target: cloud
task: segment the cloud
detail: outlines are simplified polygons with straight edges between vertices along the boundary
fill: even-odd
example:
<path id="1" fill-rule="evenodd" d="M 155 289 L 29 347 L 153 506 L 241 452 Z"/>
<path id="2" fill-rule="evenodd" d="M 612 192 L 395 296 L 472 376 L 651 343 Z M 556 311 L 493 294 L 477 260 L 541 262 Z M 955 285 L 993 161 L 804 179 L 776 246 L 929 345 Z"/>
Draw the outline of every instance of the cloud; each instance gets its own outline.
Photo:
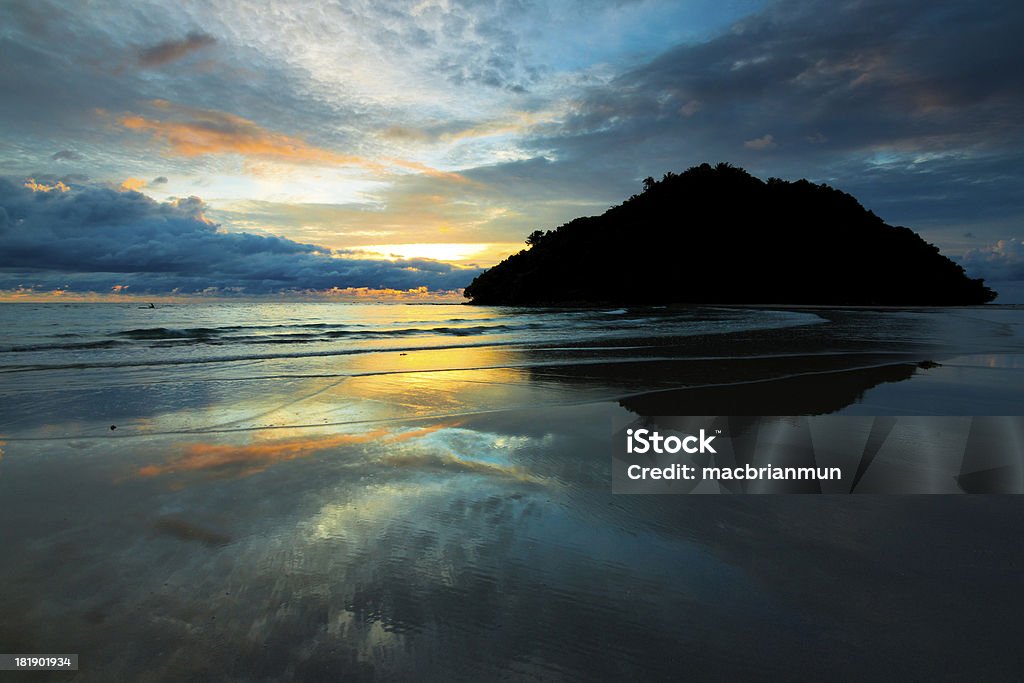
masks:
<path id="1" fill-rule="evenodd" d="M 41 192 L 45 193 L 54 192 L 61 193 L 70 191 L 70 187 L 61 180 L 50 181 L 46 180 L 42 180 L 38 181 L 33 178 L 27 178 L 21 186 L 33 192 Z"/>
<path id="2" fill-rule="evenodd" d="M 108 292 L 119 285 L 137 293 L 197 292 L 212 291 L 250 294 L 334 290 L 342 292 L 349 288 L 454 290 L 465 286 L 479 270 L 425 259 L 381 260 L 351 258 L 318 245 L 301 243 L 275 236 L 225 232 L 205 215 L 208 207 L 196 196 L 159 203 L 139 192 L 84 186 L 58 191 L 36 190 L 28 183 L 21 185 L 0 177 L 0 290 L 34 289 Z"/>
<path id="3" fill-rule="evenodd" d="M 431 142 L 456 143 L 484 138 L 502 137 L 506 138 L 524 135 L 545 124 L 556 122 L 562 112 L 550 111 L 514 111 L 505 114 L 498 118 L 476 122 L 452 121 L 432 125 L 425 129 L 416 129 L 399 126 L 390 126 L 381 133 L 382 137 L 405 142 L 427 143 Z"/>
<path id="4" fill-rule="evenodd" d="M 240 225 L 283 228 L 298 241 L 338 247 L 356 232 L 384 232 L 366 241 L 434 242 L 443 228 L 448 241 L 516 242 L 533 229 L 553 227 L 575 216 L 598 212 L 637 191 L 642 178 L 708 161 L 731 161 L 762 177 L 809 178 L 847 190 L 888 221 L 953 235 L 957 252 L 1015 234 L 1024 211 L 1024 121 L 1023 42 L 1018 37 L 1024 6 L 1010 0 L 970 4 L 960 0 L 700 2 L 526 2 L 521 1 L 328 3 L 294 0 L 268 12 L 250 12 L 232 0 L 213 12 L 147 1 L 90 3 L 87 12 L 53 0 L 13 4 L 0 39 L 0 93 L 0 141 L 7 151 L 1 174 L 38 179 L 55 170 L 52 150 L 73 150 L 87 159 L 91 178 L 172 176 L 176 183 L 204 182 L 222 210 L 248 201 L 303 202 L 287 224 L 241 216 Z M 180 51 L 196 28 L 216 38 L 217 69 L 177 68 L 212 53 Z M 434 168 L 456 171 L 443 204 L 420 204 L 418 199 L 440 194 L 428 175 Z M 308 218 L 332 202 L 357 206 L 333 223 Z M 136 118 L 137 128 L 97 124 L 96 109 Z M 131 68 L 146 50 L 153 60 L 179 58 L 160 69 Z M 743 146 L 769 132 L 777 146 L 769 151 Z M 147 106 L 157 96 L 180 105 Z M 488 185 L 471 187 L 462 177 Z M 964 244 L 965 230 L 978 236 Z"/>
<path id="5" fill-rule="evenodd" d="M 426 143 L 435 141 L 435 136 L 425 130 L 405 126 L 391 125 L 380 133 L 383 138 L 405 142 Z"/>
<path id="6" fill-rule="evenodd" d="M 138 53 L 138 63 L 145 67 L 157 67 L 182 58 L 195 51 L 214 45 L 217 41 L 214 37 L 202 32 L 195 31 L 189 33 L 184 39 L 165 41 L 147 48 L 140 49 Z"/>
<path id="7" fill-rule="evenodd" d="M 375 160 L 355 155 L 343 154 L 309 144 L 302 138 L 268 130 L 247 119 L 224 112 L 180 106 L 163 100 L 154 100 L 151 105 L 168 114 L 170 118 L 156 119 L 133 114 L 124 115 L 118 121 L 123 127 L 133 131 L 148 132 L 156 139 L 166 144 L 173 153 L 186 157 L 195 157 L 205 155 L 238 154 L 250 159 L 265 160 L 296 164 L 357 166 L 383 175 L 396 167 L 460 183 L 470 182 L 458 173 L 442 171 L 422 163 L 403 159 L 387 157 Z"/>
<path id="8" fill-rule="evenodd" d="M 687 117 L 693 116 L 695 114 L 703 108 L 703 103 L 698 100 L 690 100 L 679 108 L 680 115 Z"/>
<path id="9" fill-rule="evenodd" d="M 78 153 L 72 150 L 62 150 L 53 154 L 50 158 L 55 161 L 77 161 L 82 159 L 82 156 Z"/>
<path id="10" fill-rule="evenodd" d="M 377 165 L 359 157 L 340 154 L 311 145 L 300 138 L 270 131 L 247 119 L 224 112 L 181 107 L 159 100 L 152 103 L 158 108 L 167 111 L 174 119 L 159 119 L 130 114 L 121 117 L 119 121 L 122 126 L 130 130 L 150 133 L 155 138 L 167 144 L 174 153 L 187 157 L 214 154 L 234 153 L 254 158 L 301 163 L 354 165 L 378 167 Z"/>
<path id="11" fill-rule="evenodd" d="M 961 262 L 967 272 L 973 277 L 981 277 L 993 281 L 1001 281 L 1024 280 L 1024 242 L 1017 238 L 1002 239 L 987 246 L 970 250 L 962 257 Z"/>
<path id="12" fill-rule="evenodd" d="M 766 134 L 761 137 L 745 141 L 744 143 L 744 147 L 755 150 L 766 150 L 775 148 L 777 146 L 772 135 L 770 134 Z"/>
<path id="13" fill-rule="evenodd" d="M 166 177 L 160 176 L 151 181 L 147 181 L 141 178 L 129 177 L 119 184 L 119 189 L 126 191 L 140 191 L 145 188 L 165 184 L 169 182 Z"/>
<path id="14" fill-rule="evenodd" d="M 834 148 L 854 149 L 883 144 L 932 148 L 997 131 L 1008 139 L 1020 125 L 1015 114 L 1024 99 L 1017 63 L 1024 59 L 1024 50 L 1011 27 L 1024 13 L 1018 3 L 997 1 L 978 8 L 949 0 L 913 0 L 897 4 L 874 0 L 852 3 L 778 1 L 708 42 L 681 45 L 585 94 L 569 126 L 572 131 L 629 130 L 657 139 L 676 133 L 715 133 L 700 139 L 722 144 L 747 131 L 747 141 L 772 129 L 777 139 L 792 131 L 794 139 L 812 138 L 807 144 L 826 142 Z M 696 100 L 708 110 L 686 117 L 670 116 Z"/>
<path id="15" fill-rule="evenodd" d="M 953 0 L 912 0 L 896 3 L 868 0 L 844 3 L 781 0 L 708 40 L 677 45 L 656 57 L 580 91 L 563 123 L 519 142 L 523 148 L 566 162 L 566 169 L 614 167 L 631 179 L 679 170 L 702 161 L 728 160 L 763 176 L 806 177 L 848 189 L 872 209 L 876 198 L 896 195 L 909 187 L 930 186 L 929 201 L 904 202 L 885 218 L 908 223 L 941 219 L 949 213 L 1019 211 L 1021 182 L 1020 159 L 1024 151 L 1024 79 L 1018 65 L 1024 61 L 1024 44 L 1015 28 L 1024 20 L 1024 5 L 1004 0 L 974 6 Z M 988 193 L 992 189 L 997 201 L 958 201 L 964 193 Z"/>
<path id="16" fill-rule="evenodd" d="M 139 191 L 147 186 L 147 182 L 144 180 L 139 178 L 129 177 L 120 184 L 120 189 L 127 191 Z"/>
<path id="17" fill-rule="evenodd" d="M 600 213 L 609 207 L 608 196 L 620 200 L 640 190 L 640 181 L 624 175 L 616 168 L 593 164 L 584 173 L 571 162 L 553 162 L 540 158 L 466 170 L 464 174 L 472 183 L 453 184 L 441 178 L 410 174 L 394 177 L 390 183 L 365 192 L 366 201 L 347 203 L 295 203 L 248 200 L 220 206 L 213 213 L 219 220 L 239 226 L 284 225 L 296 239 L 334 247 L 376 245 L 391 243 L 514 243 L 518 246 L 505 254 L 517 252 L 532 229 L 555 227 L 578 216 Z"/>

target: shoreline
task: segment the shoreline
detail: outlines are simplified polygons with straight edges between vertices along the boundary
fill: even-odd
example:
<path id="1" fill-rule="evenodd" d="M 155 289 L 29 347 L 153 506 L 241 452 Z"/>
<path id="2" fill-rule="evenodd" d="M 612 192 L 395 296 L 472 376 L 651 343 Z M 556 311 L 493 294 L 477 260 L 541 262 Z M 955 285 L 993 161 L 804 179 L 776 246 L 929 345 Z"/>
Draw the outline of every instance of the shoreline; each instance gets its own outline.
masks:
<path id="1" fill-rule="evenodd" d="M 362 429 L 385 425 L 422 424 L 505 414 L 511 416 L 527 414 L 534 410 L 617 406 L 639 416 L 674 415 L 777 415 L 864 414 L 866 406 L 879 404 L 864 401 L 864 393 L 882 389 L 900 410 L 894 413 L 891 405 L 877 414 L 926 415 L 1012 415 L 1012 411 L 962 403 L 963 409 L 938 412 L 916 409 L 919 386 L 929 380 L 929 371 L 942 371 L 946 364 L 932 361 L 888 361 L 862 365 L 837 364 L 803 372 L 728 382 L 709 383 L 622 392 L 607 388 L 598 395 L 541 400 L 536 396 L 524 403 L 453 411 L 348 420 L 295 422 L 224 427 L 213 426 L 165 430 L 149 429 L 134 432 L 130 423 L 112 432 L 104 420 L 81 431 L 57 436 L 7 431 L 0 437 L 10 448 L 19 443 L 47 443 L 96 441 L 105 443 L 162 438 L 305 431 L 321 431 L 327 429 Z M 992 373 L 998 364 L 1024 369 L 1024 354 L 986 354 L 987 364 L 967 365 L 973 372 Z M 470 374 L 462 380 L 473 384 L 472 374 L 514 368 L 475 368 L 468 370 L 422 370 L 414 374 Z M 662 368 L 665 360 L 649 360 L 615 364 L 615 370 L 620 371 L 633 362 Z M 397 372 L 357 376 L 349 379 L 385 378 L 409 373 Z M 549 372 L 557 372 L 562 366 L 527 368 L 540 374 L 539 381 Z M 960 394 L 950 389 L 941 398 L 954 402 Z M 734 360 L 779 360 L 771 357 Z M 1024 403 L 1024 384 L 1017 393 Z M 949 360 L 961 360 L 972 356 L 952 356 Z M 1001 404 L 1009 407 L 1018 405 L 1008 400 Z M 699 362 L 690 360 L 673 362 L 685 364 Z M 951 368 L 963 369 L 963 364 L 952 364 Z"/>

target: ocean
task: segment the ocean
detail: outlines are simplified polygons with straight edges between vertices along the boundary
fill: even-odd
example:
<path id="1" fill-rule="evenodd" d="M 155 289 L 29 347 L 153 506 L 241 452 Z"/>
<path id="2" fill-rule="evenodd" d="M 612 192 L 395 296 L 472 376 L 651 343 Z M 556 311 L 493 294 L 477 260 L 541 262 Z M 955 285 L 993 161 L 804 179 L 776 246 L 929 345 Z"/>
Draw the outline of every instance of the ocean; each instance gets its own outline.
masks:
<path id="1" fill-rule="evenodd" d="M 228 303 L 178 304 L 0 304 L 0 491 L 0 651 L 80 654 L 79 680 L 575 680 L 706 677 L 807 679 L 874 676 L 882 660 L 893 677 L 969 671 L 990 678 L 1015 673 L 1019 613 L 1024 609 L 1017 571 L 1024 557 L 1014 539 L 1024 531 L 1024 510 L 1015 496 L 613 496 L 609 473 L 611 424 L 646 415 L 1016 415 L 1024 403 L 1024 311 L 1014 307 L 915 309 L 728 307 L 496 309 L 454 304 Z M 987 634 L 961 648 L 965 623 Z M 47 680 L 72 680 L 69 673 L 52 672 Z"/>
<path id="2" fill-rule="evenodd" d="M 498 309 L 453 304 L 217 303 L 211 304 L 164 304 L 153 309 L 137 304 L 26 304 L 3 307 L 5 327 L 0 348 L 0 370 L 119 368 L 297 359 L 323 367 L 316 358 L 329 358 L 334 369 L 342 356 L 378 353 L 497 347 L 579 347 L 581 341 L 606 345 L 615 340 L 654 339 L 784 328 L 825 322 L 811 312 L 720 308 L 682 309 Z"/>

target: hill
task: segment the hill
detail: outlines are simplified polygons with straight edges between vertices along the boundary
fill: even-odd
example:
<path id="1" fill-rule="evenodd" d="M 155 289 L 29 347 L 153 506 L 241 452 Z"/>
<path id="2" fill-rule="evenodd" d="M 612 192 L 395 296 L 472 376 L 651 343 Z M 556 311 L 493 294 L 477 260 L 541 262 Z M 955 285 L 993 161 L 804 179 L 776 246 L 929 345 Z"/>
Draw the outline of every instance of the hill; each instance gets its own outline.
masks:
<path id="1" fill-rule="evenodd" d="M 705 303 L 740 303 L 859 305 L 969 305 L 989 302 L 997 295 L 979 279 L 969 279 L 961 268 L 908 228 L 889 226 L 847 193 L 802 179 L 793 183 L 772 178 L 765 182 L 730 164 L 702 165 L 679 174 L 667 173 L 660 182 L 648 177 L 641 193 L 595 217 L 578 218 L 554 230 L 532 232 L 527 248 L 477 276 L 464 292 L 476 304 L 545 305 Z"/>

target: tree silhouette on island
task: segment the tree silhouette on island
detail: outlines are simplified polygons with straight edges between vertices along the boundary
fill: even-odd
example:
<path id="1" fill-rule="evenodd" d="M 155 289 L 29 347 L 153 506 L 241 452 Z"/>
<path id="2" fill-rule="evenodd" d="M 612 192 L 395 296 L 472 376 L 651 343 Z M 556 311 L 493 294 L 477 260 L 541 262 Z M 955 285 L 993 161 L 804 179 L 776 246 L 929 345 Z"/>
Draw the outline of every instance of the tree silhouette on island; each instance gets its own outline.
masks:
<path id="1" fill-rule="evenodd" d="M 849 194 L 804 180 L 789 182 L 770 177 L 767 183 L 728 163 L 702 164 L 679 174 L 667 173 L 660 182 L 647 177 L 642 192 L 599 216 L 578 218 L 554 230 L 532 232 L 525 242 L 530 246 L 477 276 L 464 292 L 476 304 L 523 305 L 651 304 L 690 303 L 876 305 L 966 305 L 988 303 L 997 295 L 979 279 L 970 279 L 960 267 L 908 228 L 889 226 Z"/>

